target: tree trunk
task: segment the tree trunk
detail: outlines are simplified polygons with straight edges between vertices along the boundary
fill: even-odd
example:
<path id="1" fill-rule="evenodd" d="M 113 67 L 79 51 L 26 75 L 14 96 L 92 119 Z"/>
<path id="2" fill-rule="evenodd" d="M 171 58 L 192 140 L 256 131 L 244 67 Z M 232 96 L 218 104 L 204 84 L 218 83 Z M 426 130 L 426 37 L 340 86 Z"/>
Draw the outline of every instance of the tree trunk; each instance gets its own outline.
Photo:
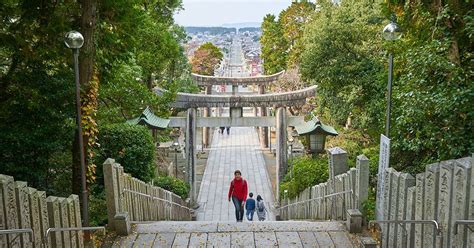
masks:
<path id="1" fill-rule="evenodd" d="M 90 83 L 93 74 L 95 59 L 95 47 L 94 36 L 97 18 L 97 0 L 83 0 L 80 1 L 82 12 L 80 19 L 81 26 L 80 31 L 84 38 L 84 46 L 80 49 L 79 62 L 79 77 L 81 88 L 81 105 L 84 106 L 84 102 L 88 102 L 86 99 L 90 90 Z M 81 196 L 81 190 L 80 160 L 78 155 L 80 151 L 78 143 L 77 130 L 73 146 L 73 193 Z M 87 145 L 88 137 L 84 131 L 84 158 L 86 158 L 86 167 L 87 165 Z"/>

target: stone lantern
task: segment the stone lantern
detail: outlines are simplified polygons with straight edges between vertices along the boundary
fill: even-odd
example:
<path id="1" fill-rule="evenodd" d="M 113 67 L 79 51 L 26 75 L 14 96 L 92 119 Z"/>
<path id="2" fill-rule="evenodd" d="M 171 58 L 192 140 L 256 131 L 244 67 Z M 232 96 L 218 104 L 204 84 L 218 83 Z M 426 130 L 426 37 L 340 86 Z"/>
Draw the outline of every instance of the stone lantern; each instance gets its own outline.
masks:
<path id="1" fill-rule="evenodd" d="M 297 132 L 300 137 L 305 137 L 306 141 L 306 150 L 309 150 L 311 154 L 318 153 L 323 153 L 325 149 L 326 136 L 330 135 L 333 136 L 337 136 L 338 134 L 336 130 L 332 127 L 324 124 L 316 117 L 314 115 L 311 120 L 300 125 L 295 127 Z"/>

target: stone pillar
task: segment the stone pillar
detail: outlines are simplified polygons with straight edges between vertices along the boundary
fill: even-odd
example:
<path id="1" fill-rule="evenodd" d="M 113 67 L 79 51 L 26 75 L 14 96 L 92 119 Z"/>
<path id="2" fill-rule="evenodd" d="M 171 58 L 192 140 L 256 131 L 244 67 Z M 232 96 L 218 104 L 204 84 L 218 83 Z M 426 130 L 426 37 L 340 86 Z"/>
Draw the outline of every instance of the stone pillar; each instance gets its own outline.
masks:
<path id="1" fill-rule="evenodd" d="M 357 208 L 362 211 L 362 203 L 368 199 L 369 177 L 369 162 L 368 158 L 364 155 L 359 155 L 357 158 L 356 167 L 357 165 L 357 174 L 355 190 L 357 204 Z"/>
<path id="2" fill-rule="evenodd" d="M 119 189 L 117 177 L 117 171 L 114 167 L 115 163 L 115 159 L 108 158 L 103 165 L 104 182 L 106 197 L 107 209 L 108 221 L 108 225 L 113 231 L 115 227 L 114 219 L 115 215 L 120 211 L 120 206 L 119 208 L 120 200 Z"/>
<path id="3" fill-rule="evenodd" d="M 202 136 L 203 143 L 203 147 L 205 148 L 209 147 L 209 136 L 210 128 L 208 127 L 204 127 L 202 128 L 202 132 L 203 138 Z M 207 108 L 204 108 L 204 112 L 203 117 L 210 117 L 211 110 L 209 107 L 205 107 Z M 205 89 L 205 94 L 207 95 L 211 95 L 212 93 L 212 86 L 206 86 Z"/>
<path id="4" fill-rule="evenodd" d="M 195 145 L 196 137 L 196 108 L 189 108 L 187 112 L 186 121 L 186 150 L 187 168 L 186 166 L 187 172 L 187 181 L 191 187 L 190 198 L 192 203 L 195 203 L 196 199 L 195 175 L 196 157 Z"/>
<path id="5" fill-rule="evenodd" d="M 260 127 L 260 135 L 261 145 L 265 148 L 269 147 L 268 146 L 268 127 Z M 260 116 L 262 116 L 262 117 L 267 115 L 267 111 L 266 107 L 259 107 L 260 112 Z M 258 88 L 258 93 L 261 94 L 265 94 L 265 86 L 263 85 L 259 85 Z"/>
<path id="6" fill-rule="evenodd" d="M 4 211 L 0 213 L 1 217 L 0 221 L 2 221 L 3 227 L 2 229 L 19 229 L 19 224 L 18 215 L 16 202 L 15 183 L 13 177 L 0 174 L 0 191 L 2 194 L 2 198 L 0 198 L 0 210 Z M 10 247 L 21 247 L 20 239 L 13 237 L 13 235 L 1 235 L 0 240 L 0 244 L 4 244 L 6 243 L 10 244 Z"/>
<path id="7" fill-rule="evenodd" d="M 15 189 L 16 199 L 17 211 L 19 219 L 19 228 L 31 228 L 30 215 L 30 211 L 28 199 L 27 188 L 27 183 L 25 182 L 24 182 L 19 181 L 15 182 Z M 22 245 L 22 247 L 31 247 L 30 241 L 28 235 L 21 235 L 20 238 Z M 7 214 L 7 218 L 9 217 Z"/>
<path id="8" fill-rule="evenodd" d="M 338 147 L 333 147 L 335 148 L 328 149 L 329 165 L 329 178 L 332 179 L 336 176 L 340 174 L 346 173 L 349 169 L 348 168 L 347 159 L 348 161 L 348 156 L 347 152 L 342 149 Z"/>
<path id="9" fill-rule="evenodd" d="M 288 164 L 287 161 L 287 134 L 286 111 L 286 107 L 278 107 L 276 115 L 276 138 L 277 142 L 276 157 L 276 170 L 277 176 L 276 191 L 276 200 L 279 201 L 279 184 L 283 179 L 286 173 Z"/>

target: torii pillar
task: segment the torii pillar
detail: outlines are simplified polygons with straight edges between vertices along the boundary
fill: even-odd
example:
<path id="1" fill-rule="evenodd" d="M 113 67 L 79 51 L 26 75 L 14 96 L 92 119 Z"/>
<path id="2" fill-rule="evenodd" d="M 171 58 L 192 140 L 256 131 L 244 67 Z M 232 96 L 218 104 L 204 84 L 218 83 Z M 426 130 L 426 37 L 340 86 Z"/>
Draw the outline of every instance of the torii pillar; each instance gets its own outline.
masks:
<path id="1" fill-rule="evenodd" d="M 276 152 L 276 176 L 277 180 L 276 187 L 276 200 L 279 201 L 279 182 L 282 182 L 287 170 L 288 165 L 287 156 L 287 128 L 286 111 L 286 107 L 278 107 L 276 113 L 276 139 L 277 143 Z"/>
<path id="2" fill-rule="evenodd" d="M 260 127 L 260 129 L 261 145 L 265 148 L 269 147 L 268 146 L 268 127 Z M 262 116 L 262 117 L 267 115 L 267 111 L 266 107 L 259 107 L 260 109 L 260 116 Z M 258 86 L 259 88 L 258 93 L 261 94 L 265 94 L 265 85 L 262 84 Z"/>
<path id="3" fill-rule="evenodd" d="M 202 130 L 202 134 L 203 146 L 204 148 L 208 148 L 210 143 L 209 140 L 210 127 L 203 127 Z M 210 117 L 210 108 L 205 106 L 203 116 L 206 117 Z M 205 94 L 207 95 L 211 95 L 212 93 L 212 86 L 206 86 L 205 89 Z"/>
<path id="4" fill-rule="evenodd" d="M 196 143 L 195 145 L 196 139 L 196 108 L 190 108 L 187 110 L 186 121 L 186 130 L 185 135 L 186 143 L 185 147 L 186 151 L 186 158 L 187 162 L 186 166 L 187 176 L 187 181 L 190 186 L 191 191 L 190 192 L 191 205 L 196 205 L 197 196 L 195 166 L 196 168 Z"/>

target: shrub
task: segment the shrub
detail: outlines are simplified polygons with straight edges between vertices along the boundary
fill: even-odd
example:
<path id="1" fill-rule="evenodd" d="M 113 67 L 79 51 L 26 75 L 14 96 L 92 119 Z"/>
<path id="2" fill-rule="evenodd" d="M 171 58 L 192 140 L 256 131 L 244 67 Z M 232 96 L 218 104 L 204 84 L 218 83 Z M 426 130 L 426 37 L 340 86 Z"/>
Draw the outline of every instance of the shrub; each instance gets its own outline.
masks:
<path id="1" fill-rule="evenodd" d="M 321 157 L 314 159 L 308 156 L 294 158 L 292 164 L 293 162 L 293 176 L 294 177 L 290 178 L 290 171 L 286 174 L 284 182 L 280 186 L 280 196 L 284 196 L 283 195 L 284 190 L 288 190 L 288 197 L 295 197 L 301 192 L 308 187 L 327 181 L 328 177 L 328 162 L 326 156 L 322 155 Z"/>
<path id="2" fill-rule="evenodd" d="M 153 181 L 153 185 L 160 187 L 164 189 L 172 192 L 178 195 L 183 199 L 187 198 L 189 191 L 189 185 L 185 182 L 184 181 L 174 177 L 166 176 L 158 176 Z"/>
<path id="3" fill-rule="evenodd" d="M 154 177 L 155 159 L 155 148 L 152 136 L 149 130 L 145 127 L 126 124 L 114 124 L 112 125 L 107 125 L 101 128 L 99 134 L 99 140 L 100 146 L 97 151 L 96 164 L 99 166 L 97 175 L 100 181 L 103 174 L 102 169 L 103 162 L 108 158 L 113 158 L 124 167 L 124 171 L 141 180 L 148 182 Z"/>

